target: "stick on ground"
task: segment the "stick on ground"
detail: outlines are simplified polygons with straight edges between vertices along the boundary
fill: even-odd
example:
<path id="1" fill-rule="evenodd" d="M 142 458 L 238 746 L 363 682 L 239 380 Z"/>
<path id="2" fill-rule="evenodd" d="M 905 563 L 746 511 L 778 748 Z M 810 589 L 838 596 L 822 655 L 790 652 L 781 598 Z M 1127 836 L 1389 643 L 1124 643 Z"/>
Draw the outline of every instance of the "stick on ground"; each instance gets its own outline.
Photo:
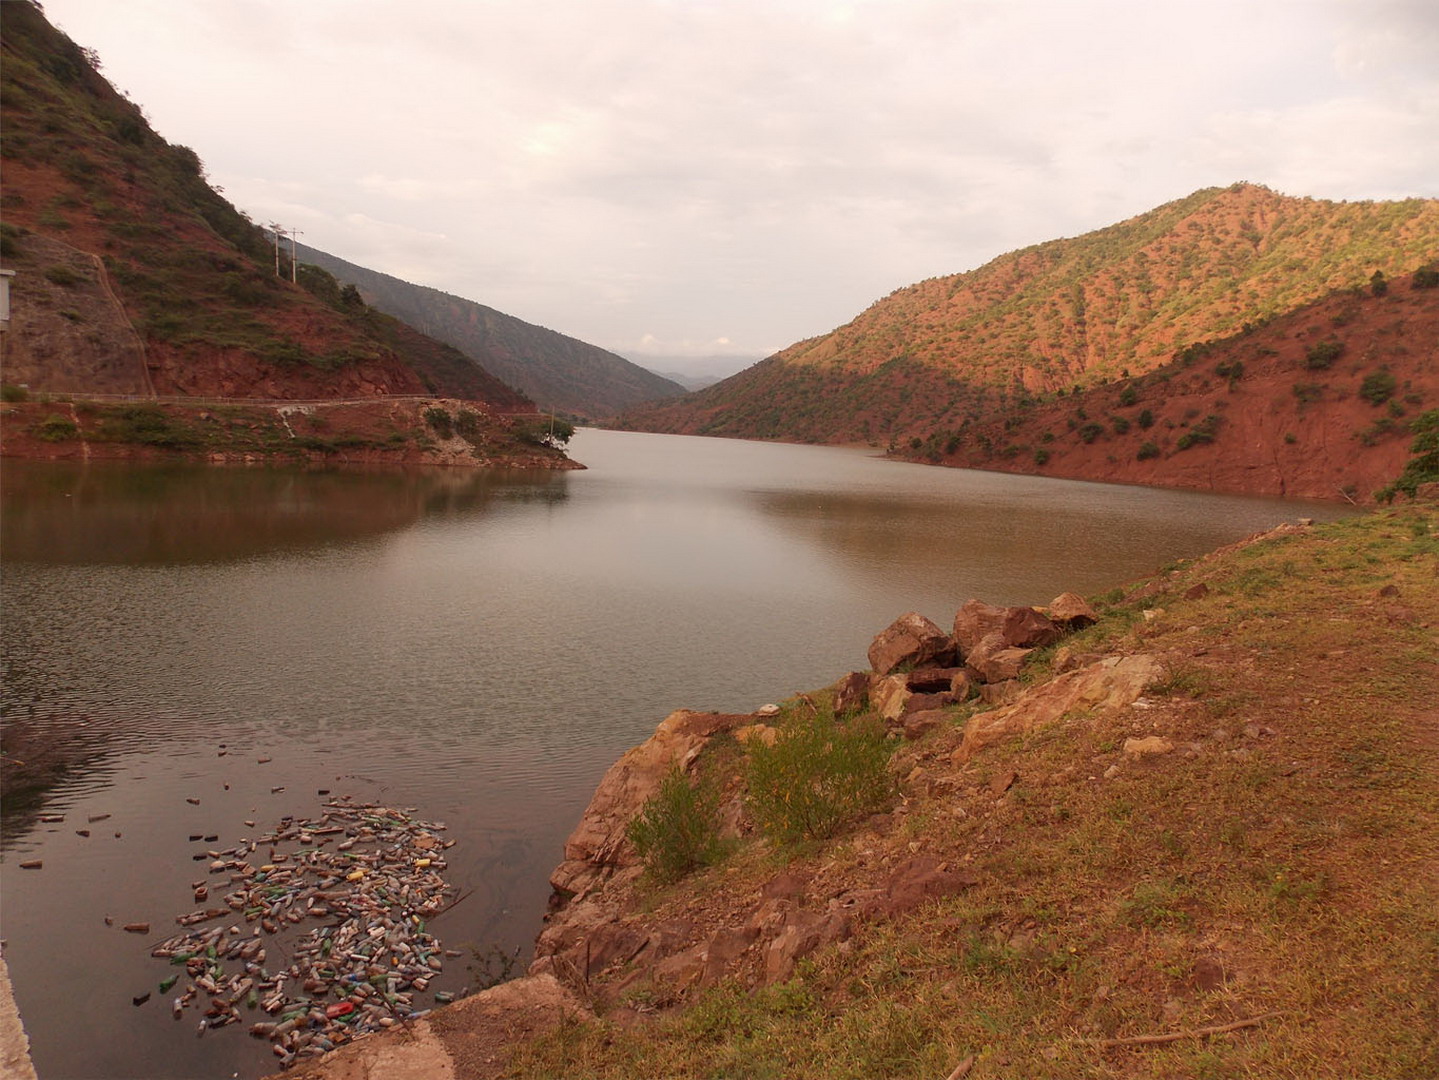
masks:
<path id="1" fill-rule="evenodd" d="M 1263 1015 L 1227 1024 L 1165 1034 L 1103 1040 L 1100 1045 L 1106 1049 L 1127 1046 L 1156 1045 L 1192 1038 L 1203 1038 L 1259 1025 L 1283 1014 L 1279 1012 L 1271 1012 Z"/>

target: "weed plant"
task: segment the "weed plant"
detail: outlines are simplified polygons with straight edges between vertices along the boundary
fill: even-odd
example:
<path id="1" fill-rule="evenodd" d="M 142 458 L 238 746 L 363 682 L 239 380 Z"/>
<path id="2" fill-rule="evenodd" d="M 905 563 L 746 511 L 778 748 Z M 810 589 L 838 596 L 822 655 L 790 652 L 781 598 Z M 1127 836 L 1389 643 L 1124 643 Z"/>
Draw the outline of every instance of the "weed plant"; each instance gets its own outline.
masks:
<path id="1" fill-rule="evenodd" d="M 679 767 L 675 767 L 663 779 L 656 793 L 647 800 L 627 830 L 627 837 L 643 860 L 646 870 L 654 880 L 665 885 L 676 881 L 693 871 L 722 860 L 726 849 L 718 833 L 718 794 L 711 783 L 702 778 L 693 784 Z"/>
<path id="2" fill-rule="evenodd" d="M 846 822 L 886 806 L 895 789 L 887 768 L 891 747 L 882 723 L 869 715 L 836 724 L 830 708 L 802 706 L 790 712 L 772 746 L 756 740 L 750 744 L 746 773 L 749 811 L 763 832 L 782 843 L 829 838 Z"/>

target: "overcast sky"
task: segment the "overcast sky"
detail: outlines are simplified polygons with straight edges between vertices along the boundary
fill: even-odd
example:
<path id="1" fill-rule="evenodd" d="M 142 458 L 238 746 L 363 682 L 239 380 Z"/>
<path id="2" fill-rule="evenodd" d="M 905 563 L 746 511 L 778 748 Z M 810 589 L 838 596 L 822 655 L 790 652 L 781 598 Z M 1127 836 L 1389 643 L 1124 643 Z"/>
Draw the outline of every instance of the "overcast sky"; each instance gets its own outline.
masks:
<path id="1" fill-rule="evenodd" d="M 301 228 L 305 242 L 366 266 L 460 295 L 633 357 L 726 354 L 752 359 L 841 324 L 893 289 L 928 277 L 971 269 L 1008 250 L 1110 224 L 1205 186 L 1252 180 L 1294 195 L 1357 199 L 1439 195 L 1439 2 L 1431 0 L 241 0 L 45 0 L 46 15 L 80 44 L 98 49 L 106 76 L 141 105 L 164 138 L 194 148 L 227 196 L 256 220 Z"/>

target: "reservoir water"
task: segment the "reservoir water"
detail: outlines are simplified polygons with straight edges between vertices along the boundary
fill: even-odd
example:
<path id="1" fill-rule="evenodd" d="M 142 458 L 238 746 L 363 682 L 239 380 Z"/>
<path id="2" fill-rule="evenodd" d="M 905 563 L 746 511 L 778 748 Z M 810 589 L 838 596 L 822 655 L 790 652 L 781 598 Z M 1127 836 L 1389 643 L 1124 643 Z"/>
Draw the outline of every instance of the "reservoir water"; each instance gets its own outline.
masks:
<path id="1" fill-rule="evenodd" d="M 275 1060 L 240 1024 L 196 1037 L 194 1009 L 172 1021 L 165 994 L 131 1005 L 173 970 L 148 956 L 149 943 L 169 934 L 205 870 L 189 835 L 218 835 L 221 846 L 319 808 L 321 788 L 379 800 L 449 824 L 451 878 L 467 898 L 431 926 L 447 945 L 480 956 L 528 951 L 545 909 L 548 875 L 603 770 L 676 707 L 745 711 L 863 667 L 870 638 L 903 611 L 919 610 L 944 626 L 971 595 L 998 603 L 1043 603 L 1064 590 L 1090 594 L 1289 519 L 1341 517 L 1335 505 L 1217 496 L 931 468 L 882 460 L 867 451 L 584 430 L 570 450 L 589 470 L 575 473 L 347 472 L 5 463 L 3 474 L 3 716 L 8 746 L 32 756 L 4 793 L 0 934 L 39 1074 L 46 1079 L 259 1077 Z M 464 990 L 494 968 L 479 959 L 454 961 L 430 990 Z M 153 924 L 148 938 L 120 930 L 131 921 Z"/>

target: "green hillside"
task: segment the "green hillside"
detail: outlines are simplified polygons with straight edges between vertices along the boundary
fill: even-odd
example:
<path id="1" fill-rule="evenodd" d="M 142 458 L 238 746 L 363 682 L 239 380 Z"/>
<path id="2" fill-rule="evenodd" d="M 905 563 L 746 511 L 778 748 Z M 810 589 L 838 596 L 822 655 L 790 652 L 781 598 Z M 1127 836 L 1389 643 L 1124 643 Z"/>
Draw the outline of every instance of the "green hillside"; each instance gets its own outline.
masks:
<path id="1" fill-rule="evenodd" d="M 684 388 L 615 354 L 566 335 L 524 321 L 476 302 L 362 267 L 307 245 L 298 245 L 301 258 L 326 270 L 341 282 L 355 285 L 369 304 L 458 349 L 537 402 L 543 408 L 590 418 L 603 418 L 645 402 L 683 395 Z"/>

